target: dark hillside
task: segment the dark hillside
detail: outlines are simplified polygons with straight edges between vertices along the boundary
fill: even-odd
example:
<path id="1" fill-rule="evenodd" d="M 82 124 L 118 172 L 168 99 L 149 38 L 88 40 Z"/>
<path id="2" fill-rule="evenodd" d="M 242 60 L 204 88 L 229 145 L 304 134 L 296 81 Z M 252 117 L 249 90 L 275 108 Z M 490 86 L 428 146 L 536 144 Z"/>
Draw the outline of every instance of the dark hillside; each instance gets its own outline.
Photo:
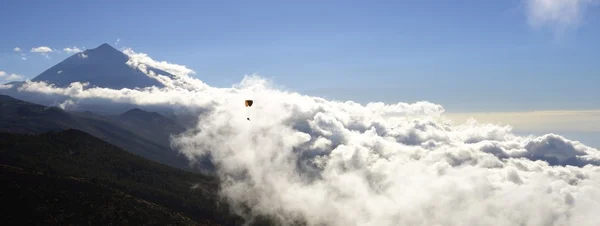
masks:
<path id="1" fill-rule="evenodd" d="M 3 184 L 8 184 L 1 187 L 2 201 L 6 206 L 14 207 L 13 213 L 20 211 L 30 214 L 30 223 L 54 222 L 61 225 L 68 224 L 72 219 L 75 225 L 93 217 L 94 223 L 106 221 L 120 224 L 128 220 L 128 225 L 139 225 L 133 221 L 142 221 L 146 224 L 162 224 L 172 220 L 174 224 L 189 222 L 186 217 L 200 224 L 243 225 L 243 219 L 232 215 L 224 202 L 218 201 L 218 179 L 169 167 L 137 156 L 79 130 L 71 129 L 59 132 L 35 135 L 0 133 L 0 164 L 5 165 L 1 168 Z M 15 215 L 8 214 L 3 217 L 7 221 L 19 221 L 14 219 Z M 155 214 L 157 210 L 163 214 Z"/>
<path id="2" fill-rule="evenodd" d="M 3 204 L 8 204 L 11 208 L 6 208 L 0 219 L 6 225 L 86 225 L 90 223 L 101 225 L 113 225 L 117 224 L 134 225 L 216 225 L 209 222 L 197 223 L 182 215 L 155 204 L 97 184 L 91 183 L 85 179 L 72 177 L 54 177 L 42 173 L 4 165 L 0 165 L 0 178 L 3 182 L 0 198 Z"/>

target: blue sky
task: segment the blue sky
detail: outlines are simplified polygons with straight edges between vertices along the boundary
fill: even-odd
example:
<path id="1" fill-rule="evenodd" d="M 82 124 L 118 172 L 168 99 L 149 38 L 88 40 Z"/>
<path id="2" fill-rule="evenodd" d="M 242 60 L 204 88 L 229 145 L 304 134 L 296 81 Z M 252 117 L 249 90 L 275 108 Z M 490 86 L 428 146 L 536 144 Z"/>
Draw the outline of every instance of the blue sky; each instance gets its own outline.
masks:
<path id="1" fill-rule="evenodd" d="M 105 42 L 118 48 L 130 47 L 137 52 L 148 53 L 152 58 L 186 65 L 196 71 L 196 76 L 212 86 L 227 87 L 240 81 L 245 74 L 257 73 L 274 80 L 277 84 L 305 94 L 358 102 L 381 101 L 388 103 L 426 100 L 441 104 L 449 111 L 459 112 L 597 109 L 600 104 L 600 64 L 597 59 L 600 52 L 600 11 L 597 5 L 585 5 L 580 12 L 573 16 L 558 7 L 559 13 L 568 14 L 563 21 L 581 17 L 577 24 L 558 31 L 562 22 L 551 22 L 541 27 L 532 26 L 525 0 L 496 1 L 334 1 L 305 1 L 294 3 L 279 1 L 257 1 L 240 3 L 231 1 L 179 1 L 173 4 L 162 1 L 11 1 L 0 2 L 0 28 L 2 35 L 0 46 L 0 70 L 31 78 L 67 57 L 68 53 L 49 53 L 49 58 L 29 51 L 34 47 L 45 46 L 59 50 L 69 47 L 93 48 Z M 26 60 L 12 50 L 17 46 L 28 56 Z"/>

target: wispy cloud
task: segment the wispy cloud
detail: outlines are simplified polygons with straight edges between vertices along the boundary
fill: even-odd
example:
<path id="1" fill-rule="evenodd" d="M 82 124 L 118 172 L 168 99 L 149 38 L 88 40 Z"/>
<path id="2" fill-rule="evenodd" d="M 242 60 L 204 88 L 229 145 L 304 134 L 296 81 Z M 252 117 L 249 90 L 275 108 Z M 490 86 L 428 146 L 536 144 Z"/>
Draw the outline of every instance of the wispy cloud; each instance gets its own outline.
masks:
<path id="1" fill-rule="evenodd" d="M 195 129 L 173 137 L 173 146 L 192 161 L 208 153 L 218 167 L 223 195 L 235 206 L 244 203 L 253 208 L 247 217 L 257 213 L 270 215 L 288 225 L 297 220 L 313 225 L 497 225 L 593 225 L 600 220 L 595 207 L 600 205 L 600 151 L 552 133 L 541 136 L 519 136 L 514 134 L 511 127 L 472 121 L 455 124 L 447 121 L 444 107 L 431 102 L 401 103 L 396 104 L 341 102 L 276 89 L 270 82 L 256 75 L 248 76 L 230 88 L 212 87 L 189 75 L 194 71 L 185 66 L 155 60 L 144 54 L 128 50 L 129 65 L 166 84 L 164 88 L 124 89 L 119 90 L 89 87 L 84 83 L 74 83 L 68 88 L 59 88 L 40 82 L 27 81 L 20 91 L 52 94 L 65 97 L 64 107 L 76 108 L 77 104 L 101 99 L 110 102 L 132 103 L 148 106 L 166 106 L 202 111 Z M 174 77 L 155 74 L 151 67 L 175 73 Z M 244 99 L 254 99 L 254 105 L 248 108 L 243 105 Z"/>
<path id="2" fill-rule="evenodd" d="M 8 81 L 10 81 L 23 80 L 24 78 L 24 76 L 22 75 L 11 73 L 13 74 L 8 75 L 5 79 Z"/>
<path id="3" fill-rule="evenodd" d="M 17 47 L 16 47 L 12 50 L 15 52 L 19 54 L 20 54 L 22 60 L 27 60 L 27 54 L 23 52 L 21 48 Z"/>
<path id="4" fill-rule="evenodd" d="M 528 22 L 533 28 L 541 28 L 548 27 L 557 31 L 561 31 L 578 27 L 583 19 L 587 8 L 599 1 L 595 0 L 524 0 Z"/>
<path id="5" fill-rule="evenodd" d="M 119 41 L 120 43 L 120 38 L 117 38 L 117 39 L 114 44 L 117 45 L 118 45 Z"/>
<path id="6" fill-rule="evenodd" d="M 6 81 L 12 81 L 23 80 L 25 76 L 17 74 L 13 73 L 9 74 L 4 71 L 0 71 L 0 79 L 2 79 Z"/>
<path id="7" fill-rule="evenodd" d="M 181 75 L 186 77 L 195 74 L 195 71 L 191 69 L 186 67 L 185 65 L 181 65 L 170 63 L 166 61 L 157 61 L 153 59 L 144 53 L 137 53 L 130 48 L 126 48 L 123 52 L 130 57 L 130 63 L 134 66 L 141 65 L 145 65 L 163 70 L 169 73 L 176 75 Z"/>
<path id="8" fill-rule="evenodd" d="M 72 54 L 77 53 L 82 51 L 82 50 L 75 46 L 71 47 L 73 48 L 69 47 L 65 48 L 62 50 L 69 54 Z"/>
<path id="9" fill-rule="evenodd" d="M 164 61 L 157 61 L 153 59 L 146 54 L 142 53 L 137 53 L 130 48 L 128 48 L 122 51 L 130 57 L 126 64 L 143 72 L 149 76 L 159 81 L 168 87 L 173 88 L 180 87 L 178 88 L 184 87 L 188 89 L 193 89 L 201 87 L 203 88 L 207 86 L 199 80 L 191 77 L 191 75 L 195 74 L 195 71 L 183 65 L 175 64 Z M 168 73 L 175 75 L 175 78 L 169 78 L 164 75 L 158 74 L 150 68 L 159 69 Z"/>
<path id="10" fill-rule="evenodd" d="M 69 99 L 69 100 L 64 101 L 63 103 L 59 104 L 59 107 L 64 110 L 67 110 L 72 107 L 76 105 L 76 103 L 72 100 Z"/>

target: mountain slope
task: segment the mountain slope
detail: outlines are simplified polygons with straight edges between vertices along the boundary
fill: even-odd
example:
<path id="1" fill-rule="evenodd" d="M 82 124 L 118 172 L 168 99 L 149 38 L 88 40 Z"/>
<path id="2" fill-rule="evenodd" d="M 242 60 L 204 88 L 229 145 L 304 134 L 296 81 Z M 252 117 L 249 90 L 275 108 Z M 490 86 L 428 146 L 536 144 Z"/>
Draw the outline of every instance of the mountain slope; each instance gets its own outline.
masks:
<path id="1" fill-rule="evenodd" d="M 172 134 L 178 134 L 184 132 L 186 129 L 179 125 L 170 119 L 158 113 L 145 111 L 138 108 L 134 108 L 122 114 L 110 117 L 115 121 L 119 122 L 124 127 L 136 132 L 139 135 L 147 139 L 152 140 L 161 145 L 167 147 L 171 146 L 169 136 Z"/>
<path id="2" fill-rule="evenodd" d="M 139 135 L 135 132 L 136 128 L 132 127 L 126 128 L 119 123 L 115 122 L 108 118 L 88 112 L 77 114 L 72 114 L 55 107 L 48 107 L 18 100 L 8 96 L 0 95 L 0 131 L 16 133 L 29 133 L 33 134 L 55 130 L 62 130 L 72 128 L 84 131 L 115 145 L 145 158 L 171 166 L 183 169 L 196 171 L 200 169 L 190 167 L 186 158 L 174 151 L 167 145 L 157 143 L 154 139 L 162 142 L 169 137 L 165 132 L 160 132 L 160 128 L 156 127 L 157 132 L 156 135 L 146 137 Z"/>
<path id="3" fill-rule="evenodd" d="M 241 225 L 244 220 L 231 214 L 228 205 L 218 200 L 218 180 L 213 177 L 196 174 L 176 169 L 144 159 L 105 142 L 82 131 L 71 129 L 59 132 L 35 135 L 0 133 L 0 178 L 7 183 L 0 187 L 1 199 L 5 206 L 15 207 L 10 214 L 3 214 L 3 220 L 15 222 L 17 217 L 25 213 L 31 213 L 26 220 L 19 217 L 20 222 L 27 220 L 31 223 L 49 223 L 59 225 L 82 222 L 86 223 L 86 219 L 93 218 L 95 224 L 106 222 L 119 224 L 136 225 L 175 223 L 187 224 L 188 218 L 202 225 Z M 15 216 L 17 210 L 22 210 L 21 214 Z M 266 222 L 257 222 L 259 226 Z"/>
<path id="4" fill-rule="evenodd" d="M 52 130 L 60 130 L 69 128 L 80 123 L 79 120 L 67 113 L 56 107 L 49 107 L 38 105 L 23 101 L 4 95 L 0 95 L 0 131 L 24 133 L 37 133 Z"/>
<path id="5" fill-rule="evenodd" d="M 91 183 L 83 178 L 50 176 L 43 173 L 5 165 L 0 165 L 0 178 L 3 182 L 1 190 L 4 195 L 0 196 L 1 202 L 6 205 L 10 205 L 11 208 L 6 208 L 0 221 L 8 225 L 62 225 L 69 224 L 82 225 L 91 222 L 97 224 L 108 225 L 116 223 L 121 223 L 139 225 L 145 224 L 160 225 L 170 224 L 183 225 L 198 225 L 198 223 L 178 213 L 151 202 L 146 201 L 116 190 L 97 184 Z M 202 224 L 206 226 L 215 224 Z"/>
<path id="6" fill-rule="evenodd" d="M 43 72 L 39 75 L 32 79 L 32 81 L 44 81 L 54 84 L 59 87 L 65 87 L 74 82 L 89 82 L 91 87 L 95 86 L 115 89 L 156 86 L 161 87 L 164 85 L 151 78 L 139 70 L 130 67 L 125 63 L 130 59 L 127 55 L 108 44 L 104 43 L 94 49 L 89 49 L 71 56 Z M 173 76 L 161 70 L 160 73 L 169 76 Z"/>

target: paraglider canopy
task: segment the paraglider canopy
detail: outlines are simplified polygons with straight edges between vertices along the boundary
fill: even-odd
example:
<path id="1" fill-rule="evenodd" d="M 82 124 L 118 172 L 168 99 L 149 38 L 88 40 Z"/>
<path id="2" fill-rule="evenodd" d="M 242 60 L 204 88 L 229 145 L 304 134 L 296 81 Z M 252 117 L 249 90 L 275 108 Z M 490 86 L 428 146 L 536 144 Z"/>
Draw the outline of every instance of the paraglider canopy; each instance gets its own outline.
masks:
<path id="1" fill-rule="evenodd" d="M 253 100 L 245 100 L 245 106 L 248 107 L 252 106 L 253 102 Z M 247 120 L 250 120 L 248 116 Z"/>

